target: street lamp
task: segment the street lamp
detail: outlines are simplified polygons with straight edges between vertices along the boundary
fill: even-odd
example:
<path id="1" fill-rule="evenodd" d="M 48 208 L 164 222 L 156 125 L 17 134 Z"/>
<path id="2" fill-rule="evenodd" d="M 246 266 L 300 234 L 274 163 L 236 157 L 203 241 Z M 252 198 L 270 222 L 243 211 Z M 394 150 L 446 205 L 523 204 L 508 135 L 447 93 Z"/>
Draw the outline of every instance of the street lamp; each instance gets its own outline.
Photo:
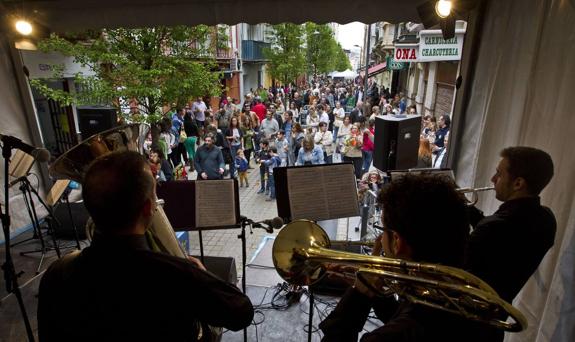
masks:
<path id="1" fill-rule="evenodd" d="M 314 76 L 314 83 L 317 79 L 317 62 L 318 58 L 319 50 L 317 42 L 317 39 L 320 34 L 320 33 L 316 28 L 312 34 L 314 38 L 314 53 L 315 55 L 313 56 Z"/>
<path id="2" fill-rule="evenodd" d="M 365 104 L 367 97 L 368 78 L 370 76 L 368 75 L 369 59 L 370 42 L 371 30 L 371 24 L 368 24 L 366 33 L 365 56 L 364 86 L 362 99 Z"/>

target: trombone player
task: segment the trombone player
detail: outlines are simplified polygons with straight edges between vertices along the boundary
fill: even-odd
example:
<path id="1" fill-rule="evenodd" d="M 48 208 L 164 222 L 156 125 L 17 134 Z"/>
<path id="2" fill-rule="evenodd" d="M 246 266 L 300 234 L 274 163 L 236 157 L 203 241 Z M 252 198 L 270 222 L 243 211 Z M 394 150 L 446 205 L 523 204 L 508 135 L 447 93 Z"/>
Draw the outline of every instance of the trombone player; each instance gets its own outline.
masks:
<path id="1" fill-rule="evenodd" d="M 463 195 L 457 192 L 454 182 L 445 176 L 437 175 L 416 175 L 408 174 L 393 181 L 378 194 L 378 203 L 383 209 L 384 230 L 381 240 L 381 246 L 387 257 L 459 267 L 463 267 L 465 247 L 469 231 L 466 204 Z M 385 325 L 362 336 L 360 341 L 488 341 L 483 333 L 493 330 L 485 325 L 469 321 L 464 318 L 451 313 L 405 301 L 397 303 L 393 298 L 379 296 L 357 279 L 354 286 L 349 288 L 334 310 L 319 326 L 324 334 L 323 341 L 356 341 L 372 308 Z M 450 213 L 439 220 L 432 219 L 439 212 Z"/>
<path id="2" fill-rule="evenodd" d="M 466 256 L 466 269 L 491 285 L 504 300 L 511 303 L 523 286 L 534 272 L 549 249 L 553 246 L 556 232 L 556 220 L 550 209 L 541 205 L 539 195 L 553 177 L 553 163 L 551 157 L 544 151 L 530 147 L 519 146 L 502 149 L 501 158 L 491 181 L 493 182 L 497 200 L 504 202 L 493 215 L 484 217 L 482 212 L 474 207 L 470 207 L 470 222 L 474 228 L 469 239 Z"/>

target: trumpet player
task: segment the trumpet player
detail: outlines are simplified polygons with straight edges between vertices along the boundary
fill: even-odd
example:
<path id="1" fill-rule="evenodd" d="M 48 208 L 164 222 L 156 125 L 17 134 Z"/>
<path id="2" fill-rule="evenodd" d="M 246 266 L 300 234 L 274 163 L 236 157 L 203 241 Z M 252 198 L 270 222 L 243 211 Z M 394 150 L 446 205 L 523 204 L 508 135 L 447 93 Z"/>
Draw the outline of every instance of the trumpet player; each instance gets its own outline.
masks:
<path id="1" fill-rule="evenodd" d="M 491 216 L 483 216 L 483 213 L 474 207 L 470 207 L 470 222 L 474 228 L 469 239 L 466 256 L 466 268 L 493 287 L 502 299 L 510 303 L 534 272 L 549 249 L 553 246 L 556 229 L 556 220 L 551 210 L 541 205 L 539 194 L 551 180 L 554 172 L 552 159 L 545 151 L 530 147 L 519 146 L 504 148 L 500 154 L 501 158 L 491 179 L 494 185 L 496 198 L 503 202 L 497 211 Z"/>
<path id="2" fill-rule="evenodd" d="M 465 245 L 468 235 L 468 224 L 465 200 L 456 190 L 454 182 L 445 176 L 435 175 L 408 175 L 391 182 L 378 196 L 378 202 L 384 213 L 382 218 L 385 226 L 381 242 L 385 256 L 407 260 L 435 263 L 458 267 L 463 266 Z M 398 303 L 391 297 L 385 298 L 378 295 L 360 281 L 356 280 L 354 286 L 349 288 L 333 311 L 319 326 L 324 334 L 323 342 L 356 341 L 372 308 L 378 317 L 384 322 L 383 326 L 362 336 L 360 341 L 465 341 L 480 340 L 482 329 L 491 329 L 481 324 L 474 323 L 454 314 L 407 302 Z M 449 212 L 440 220 L 428 220 L 438 212 Z M 429 198 L 435 198 L 430 203 Z"/>

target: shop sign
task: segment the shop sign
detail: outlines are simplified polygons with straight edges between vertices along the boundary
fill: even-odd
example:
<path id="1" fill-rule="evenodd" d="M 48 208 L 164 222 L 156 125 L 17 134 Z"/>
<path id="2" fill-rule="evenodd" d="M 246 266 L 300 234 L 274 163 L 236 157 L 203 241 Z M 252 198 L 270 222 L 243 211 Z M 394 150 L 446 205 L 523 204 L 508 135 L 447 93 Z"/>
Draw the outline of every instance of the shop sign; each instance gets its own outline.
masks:
<path id="1" fill-rule="evenodd" d="M 419 62 L 446 61 L 461 60 L 462 51 L 464 36 L 464 32 L 456 32 L 455 37 L 447 40 L 443 38 L 441 31 L 435 30 L 420 30 L 419 55 Z"/>
<path id="2" fill-rule="evenodd" d="M 405 68 L 406 68 L 406 63 L 396 61 L 393 57 L 388 56 L 386 61 L 388 70 L 401 70 Z"/>
<path id="3" fill-rule="evenodd" d="M 399 45 L 395 45 L 394 54 L 394 60 L 400 62 L 415 62 L 419 61 L 418 56 L 419 55 L 418 50 L 418 45 L 401 45 L 397 44 Z"/>

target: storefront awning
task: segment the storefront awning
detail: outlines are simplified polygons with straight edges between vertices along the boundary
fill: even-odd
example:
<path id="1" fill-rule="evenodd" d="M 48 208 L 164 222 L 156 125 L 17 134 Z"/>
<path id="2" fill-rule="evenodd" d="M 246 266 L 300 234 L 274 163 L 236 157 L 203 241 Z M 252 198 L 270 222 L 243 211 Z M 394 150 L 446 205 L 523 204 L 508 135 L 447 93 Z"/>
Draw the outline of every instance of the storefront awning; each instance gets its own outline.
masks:
<path id="1" fill-rule="evenodd" d="M 387 65 L 387 64 L 384 60 L 384 62 L 371 67 L 368 70 L 368 76 L 370 77 L 380 73 L 384 71 Z"/>

